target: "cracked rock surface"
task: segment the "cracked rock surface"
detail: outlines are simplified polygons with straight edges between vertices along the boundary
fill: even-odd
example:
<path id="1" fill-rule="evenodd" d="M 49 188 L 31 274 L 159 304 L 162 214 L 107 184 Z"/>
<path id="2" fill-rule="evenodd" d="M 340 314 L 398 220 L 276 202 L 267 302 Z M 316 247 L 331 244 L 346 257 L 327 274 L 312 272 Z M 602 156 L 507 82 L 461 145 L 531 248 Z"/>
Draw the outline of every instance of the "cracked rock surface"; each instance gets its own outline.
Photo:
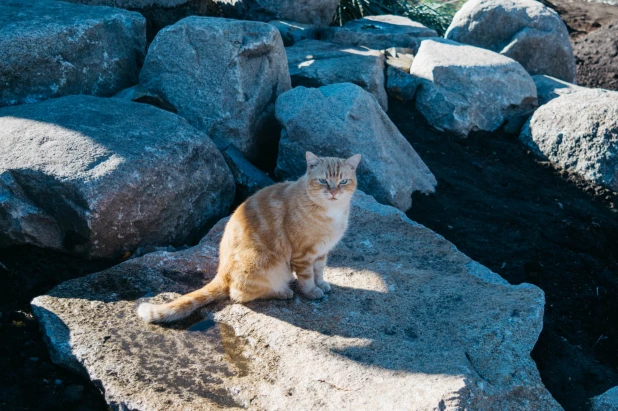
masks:
<path id="1" fill-rule="evenodd" d="M 183 244 L 209 223 L 213 223 L 226 214 L 234 196 L 233 178 L 222 156 L 207 136 L 197 131 L 178 115 L 146 105 L 113 98 L 107 99 L 89 96 L 69 96 L 37 103 L 0 108 L 0 246 L 28 244 L 99 258 L 118 258 L 140 246 L 155 245 Z"/>
<path id="2" fill-rule="evenodd" d="M 137 303 L 145 298 L 162 301 L 196 288 L 213 277 L 217 263 L 217 246 L 225 221 L 220 222 L 198 246 L 181 252 L 158 252 L 128 261 L 103 272 L 63 283 L 31 303 L 54 361 L 87 376 L 101 386 L 112 409 L 159 410 L 208 409 L 218 407 L 265 409 L 410 409 L 421 410 L 450 409 L 525 409 L 554 410 L 561 409 L 542 384 L 530 353 L 542 327 L 544 297 L 541 290 L 529 284 L 514 286 L 458 251 L 452 244 L 430 230 L 409 220 L 404 214 L 359 192 L 353 201 L 349 231 L 330 256 L 325 278 L 334 286 L 331 294 L 317 302 L 296 296 L 290 301 L 259 301 L 244 305 L 222 302 L 207 307 L 181 323 L 165 326 L 146 324 L 135 313 Z"/>

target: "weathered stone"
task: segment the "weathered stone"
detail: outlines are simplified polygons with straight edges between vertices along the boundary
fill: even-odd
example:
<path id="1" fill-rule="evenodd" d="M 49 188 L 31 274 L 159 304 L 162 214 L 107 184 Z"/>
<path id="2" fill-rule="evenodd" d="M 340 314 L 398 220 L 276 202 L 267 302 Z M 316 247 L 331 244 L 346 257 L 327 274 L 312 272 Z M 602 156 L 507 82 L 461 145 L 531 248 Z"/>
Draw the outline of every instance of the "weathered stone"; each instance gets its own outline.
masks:
<path id="1" fill-rule="evenodd" d="M 536 86 L 539 105 L 542 105 L 562 95 L 574 93 L 580 91 L 588 90 L 587 88 L 578 86 L 546 75 L 536 75 L 532 77 Z"/>
<path id="2" fill-rule="evenodd" d="M 386 61 L 387 65 L 392 67 L 397 68 L 409 74 L 414 57 L 414 53 L 419 50 L 414 51 L 413 49 L 397 47 L 393 47 L 385 50 Z"/>
<path id="3" fill-rule="evenodd" d="M 177 115 L 143 104 L 86 96 L 68 96 L 39 103 L 0 108 L 0 246 L 29 244 L 83 254 L 92 257 L 116 258 L 142 245 L 183 244 L 227 212 L 234 196 L 234 188 L 232 176 L 221 155 L 207 136 L 199 132 Z"/>
<path id="4" fill-rule="evenodd" d="M 297 42 L 302 40 L 315 39 L 317 36 L 318 32 L 313 25 L 299 23 L 290 21 L 278 20 L 273 20 L 268 23 L 272 25 L 278 29 L 284 44 L 286 47 L 294 45 Z"/>
<path id="5" fill-rule="evenodd" d="M 429 169 L 370 94 L 356 85 L 343 83 L 317 89 L 298 87 L 280 96 L 276 105 L 276 115 L 283 127 L 280 142 L 276 173 L 285 178 L 301 176 L 306 171 L 305 152 L 312 151 L 318 155 L 346 158 L 358 153 L 362 154 L 362 160 L 357 171 L 359 188 L 372 195 L 382 203 L 389 204 L 405 211 L 412 206 L 412 192 L 434 193 L 437 181 Z"/>
<path id="6" fill-rule="evenodd" d="M 383 15 L 381 16 L 369 16 L 359 19 L 351 21 L 340 27 L 332 27 L 324 31 L 323 39 L 331 42 L 359 46 L 364 46 L 373 49 L 381 50 L 393 47 L 405 47 L 413 48 L 417 47 L 421 40 L 428 37 L 437 37 L 437 33 L 433 30 L 428 28 L 420 23 L 413 21 L 406 17 L 391 15 Z"/>
<path id="7" fill-rule="evenodd" d="M 112 97 L 122 99 L 124 100 L 153 105 L 154 106 L 177 114 L 176 108 L 169 103 L 163 100 L 161 97 L 154 93 L 149 91 L 139 84 L 138 85 L 125 89 Z"/>
<path id="8" fill-rule="evenodd" d="M 591 406 L 591 411 L 618 411 L 618 387 L 615 387 L 598 396 L 594 397 L 590 400 Z"/>
<path id="9" fill-rule="evenodd" d="M 346 46 L 315 40 L 304 40 L 286 49 L 291 78 L 292 86 L 319 87 L 327 85 L 348 82 L 359 86 L 373 94 L 384 110 L 388 110 L 388 98 L 385 88 L 384 66 L 385 58 L 381 52 L 364 48 Z"/>
<path id="10" fill-rule="evenodd" d="M 389 65 L 387 69 L 387 79 L 386 86 L 387 94 L 391 97 L 404 102 L 413 100 L 418 84 L 418 79 L 414 76 L 398 68 Z"/>
<path id="11" fill-rule="evenodd" d="M 180 114 L 199 130 L 206 132 L 221 149 L 233 143 L 249 160 L 257 160 L 268 151 L 272 151 L 278 133 L 273 113 L 275 101 L 278 95 L 291 87 L 284 47 L 278 30 L 266 23 L 205 17 L 189 17 L 159 32 L 151 45 L 140 75 L 140 84 L 174 106 Z"/>
<path id="12" fill-rule="evenodd" d="M 243 200 L 261 189 L 270 185 L 274 184 L 274 181 L 267 175 L 248 161 L 234 145 L 231 145 L 221 152 L 233 175 L 236 185 L 236 198 Z"/>
<path id="13" fill-rule="evenodd" d="M 412 221 L 392 207 L 380 205 L 368 196 L 358 192 L 353 201 L 349 231 L 330 256 L 325 276 L 334 289 L 323 300 L 309 301 L 296 295 L 292 300 L 257 301 L 244 305 L 222 302 L 209 306 L 183 322 L 168 326 L 147 324 L 136 316 L 136 304 L 143 296 L 160 302 L 201 286 L 212 278 L 217 266 L 217 247 L 223 225 L 219 223 L 199 245 L 183 252 L 150 254 L 102 272 L 64 283 L 31 302 L 53 360 L 99 383 L 112 409 L 157 410 L 213 409 L 219 407 L 242 407 L 257 410 L 301 410 L 384 409 L 557 410 L 561 409 L 544 387 L 530 354 L 542 328 L 544 297 L 542 290 L 530 284 L 511 285 L 493 272 L 468 258 L 442 237 Z"/>
<path id="14" fill-rule="evenodd" d="M 576 79 L 575 61 L 567 28 L 558 13 L 537 1 L 531 0 L 468 0 L 455 16 L 445 36 L 451 40 L 484 48 L 500 53 L 517 61 L 532 74 L 545 74 L 574 83 Z"/>
<path id="15" fill-rule="evenodd" d="M 618 92 L 597 89 L 578 92 L 561 96 L 540 107 L 533 115 L 521 132 L 520 139 L 537 155 L 548 160 L 557 167 L 578 175 L 596 184 L 605 186 L 618 192 Z"/>
<path id="16" fill-rule="evenodd" d="M 268 21 L 275 19 L 279 19 L 320 26 L 328 26 L 331 22 L 340 0 L 245 0 L 241 1 L 235 0 L 214 0 L 225 14 L 231 17 L 253 20 Z"/>
<path id="17" fill-rule="evenodd" d="M 144 18 L 140 14 L 104 7 L 90 7 L 46 0 L 12 0 L 0 2 L 0 84 L 0 107 L 35 102 L 55 97 L 74 94 L 85 94 L 101 96 L 111 96 L 123 89 L 137 83 L 139 70 L 146 52 L 146 31 Z"/>
<path id="18" fill-rule="evenodd" d="M 597 29 L 585 35 L 573 39 L 573 47 L 576 58 L 577 70 L 577 83 L 589 87 L 597 87 L 614 90 L 618 90 L 618 19 L 611 23 Z"/>
<path id="19" fill-rule="evenodd" d="M 416 95 L 416 106 L 430 124 L 441 130 L 449 130 L 464 136 L 475 130 L 494 131 L 510 119 L 519 117 L 532 112 L 537 105 L 536 87 L 533 80 L 520 64 L 509 58 L 491 51 L 442 39 L 430 39 L 422 42 L 418 53 L 415 57 L 410 72 L 420 80 Z"/>
<path id="20" fill-rule="evenodd" d="M 188 16 L 222 16 L 223 10 L 220 5 L 213 0 L 59 0 L 74 3 L 83 4 L 93 6 L 106 6 L 120 8 L 139 12 L 147 19 L 147 37 L 150 43 L 157 33 L 159 31 L 165 27 L 171 25 Z"/>

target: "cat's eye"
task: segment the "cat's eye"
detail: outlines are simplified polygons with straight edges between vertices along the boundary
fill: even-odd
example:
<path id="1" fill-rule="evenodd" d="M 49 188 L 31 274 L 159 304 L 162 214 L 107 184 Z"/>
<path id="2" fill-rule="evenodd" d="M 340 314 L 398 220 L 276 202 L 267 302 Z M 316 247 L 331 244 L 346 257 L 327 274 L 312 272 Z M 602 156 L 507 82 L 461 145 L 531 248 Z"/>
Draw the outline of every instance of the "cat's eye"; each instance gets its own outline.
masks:
<path id="1" fill-rule="evenodd" d="M 328 182 L 324 179 L 320 179 L 317 181 L 321 184 L 326 185 L 327 183 Z"/>
<path id="2" fill-rule="evenodd" d="M 346 179 L 342 180 L 341 180 L 339 184 L 341 185 L 345 185 L 348 184 L 349 181 Z"/>

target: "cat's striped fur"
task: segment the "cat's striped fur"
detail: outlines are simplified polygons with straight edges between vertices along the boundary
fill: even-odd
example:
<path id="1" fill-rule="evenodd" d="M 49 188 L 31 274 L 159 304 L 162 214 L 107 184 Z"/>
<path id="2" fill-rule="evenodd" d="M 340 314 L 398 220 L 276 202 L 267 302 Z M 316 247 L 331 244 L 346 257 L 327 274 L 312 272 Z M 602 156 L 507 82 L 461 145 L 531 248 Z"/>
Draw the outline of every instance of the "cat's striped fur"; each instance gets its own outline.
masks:
<path id="1" fill-rule="evenodd" d="M 148 322 L 167 322 L 184 318 L 200 307 L 214 301 L 228 297 L 235 302 L 246 302 L 257 299 L 288 299 L 294 297 L 289 285 L 296 275 L 302 294 L 311 299 L 320 298 L 332 288 L 322 279 L 328 253 L 342 237 L 347 227 L 351 199 L 357 185 L 356 170 L 360 160 L 360 154 L 346 160 L 328 157 L 320 158 L 307 151 L 307 173 L 297 181 L 280 183 L 260 190 L 237 208 L 227 224 L 220 245 L 220 260 L 216 277 L 203 288 L 180 297 L 170 303 L 158 305 L 143 303 L 138 308 L 139 317 Z"/>

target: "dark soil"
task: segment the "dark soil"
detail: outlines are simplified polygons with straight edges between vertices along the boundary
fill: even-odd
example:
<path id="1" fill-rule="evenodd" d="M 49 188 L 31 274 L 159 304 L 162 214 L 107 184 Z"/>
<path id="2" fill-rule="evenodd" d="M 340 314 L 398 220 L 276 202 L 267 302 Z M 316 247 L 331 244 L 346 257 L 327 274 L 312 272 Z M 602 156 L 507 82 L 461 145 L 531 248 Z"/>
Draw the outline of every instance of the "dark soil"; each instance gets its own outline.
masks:
<path id="1" fill-rule="evenodd" d="M 567 410 L 586 410 L 588 399 L 618 385 L 618 203 L 618 195 L 604 189 L 591 187 L 585 183 L 555 170 L 534 158 L 516 138 L 499 133 L 478 133 L 466 139 L 457 139 L 429 128 L 408 108 L 392 103 L 389 115 L 438 179 L 437 193 L 431 196 L 415 195 L 409 216 L 447 238 L 466 254 L 499 274 L 513 284 L 534 283 L 546 293 L 544 328 L 532 354 L 545 385 L 560 404 Z"/>
<path id="2" fill-rule="evenodd" d="M 618 90 L 618 6 L 579 0 L 541 0 L 547 5 L 557 11 L 565 22 L 569 30 L 577 66 L 577 80 L 578 84 L 588 87 Z"/>
<path id="3" fill-rule="evenodd" d="M 542 0 L 543 3 L 557 11 L 568 26 L 572 38 L 587 34 L 613 21 L 618 19 L 618 6 L 596 2 L 591 2 L 583 0 Z"/>

